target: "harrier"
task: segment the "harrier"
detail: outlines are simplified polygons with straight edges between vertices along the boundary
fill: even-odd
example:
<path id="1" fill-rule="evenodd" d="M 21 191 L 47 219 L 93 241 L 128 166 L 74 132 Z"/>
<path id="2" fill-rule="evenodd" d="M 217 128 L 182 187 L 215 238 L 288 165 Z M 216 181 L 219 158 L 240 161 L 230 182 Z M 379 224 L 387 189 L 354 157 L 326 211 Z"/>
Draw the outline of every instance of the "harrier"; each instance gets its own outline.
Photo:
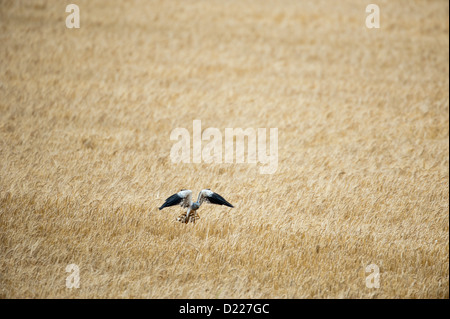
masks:
<path id="1" fill-rule="evenodd" d="M 220 195 L 214 192 L 209 189 L 204 189 L 199 193 L 198 197 L 197 202 L 192 202 L 192 190 L 183 190 L 167 198 L 165 202 L 159 209 L 160 210 L 166 207 L 174 206 L 179 204 L 182 207 L 187 209 L 186 213 L 179 216 L 177 220 L 184 223 L 195 222 L 199 217 L 196 211 L 197 211 L 203 202 L 220 205 L 224 205 L 233 208 L 234 206 L 227 201 Z"/>

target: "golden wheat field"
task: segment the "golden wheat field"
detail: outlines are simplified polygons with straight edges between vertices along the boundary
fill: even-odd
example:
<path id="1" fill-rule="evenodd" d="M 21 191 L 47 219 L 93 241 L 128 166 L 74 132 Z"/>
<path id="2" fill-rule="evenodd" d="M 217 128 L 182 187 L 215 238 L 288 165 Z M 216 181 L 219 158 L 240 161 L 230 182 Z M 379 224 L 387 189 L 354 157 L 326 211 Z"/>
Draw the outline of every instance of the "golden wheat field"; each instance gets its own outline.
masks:
<path id="1" fill-rule="evenodd" d="M 0 0 L 0 298 L 449 298 L 449 1 L 376 0 L 380 10 L 380 28 L 366 28 L 366 0 L 274 1 L 12 1 Z M 175 142 L 169 138 L 174 128 L 186 128 L 192 134 L 194 120 L 201 120 L 202 130 L 209 128 L 278 128 L 278 166 L 274 174 L 260 174 L 261 163 L 174 163 L 169 155 Z M 195 223 L 179 224 L 180 206 L 157 210 L 167 197 L 183 189 L 191 189 L 195 197 L 202 188 L 211 188 L 235 206 L 202 205 L 198 212 L 201 218 Z M 71 2 L 80 8 L 80 28 L 67 29 L 65 8 Z M 79 266 L 79 288 L 67 288 L 70 263 Z M 368 265 L 379 267 L 379 288 L 368 285 Z"/>

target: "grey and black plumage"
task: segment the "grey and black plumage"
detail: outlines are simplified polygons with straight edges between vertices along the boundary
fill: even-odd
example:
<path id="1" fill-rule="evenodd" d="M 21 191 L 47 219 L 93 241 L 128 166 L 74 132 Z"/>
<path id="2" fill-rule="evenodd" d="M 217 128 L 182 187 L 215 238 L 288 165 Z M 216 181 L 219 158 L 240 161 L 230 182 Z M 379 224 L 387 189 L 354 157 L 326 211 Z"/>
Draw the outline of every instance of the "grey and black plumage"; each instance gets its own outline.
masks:
<path id="1" fill-rule="evenodd" d="M 159 210 L 162 210 L 163 208 L 172 206 L 179 205 L 187 210 L 186 214 L 179 217 L 178 220 L 182 222 L 188 223 L 190 220 L 194 221 L 198 218 L 198 214 L 196 212 L 199 208 L 203 202 L 219 205 L 224 205 L 232 208 L 235 207 L 231 204 L 220 195 L 214 192 L 209 189 L 203 189 L 199 194 L 196 202 L 192 201 L 192 190 L 182 190 L 178 193 L 174 194 L 167 198 L 163 205 L 159 207 Z"/>

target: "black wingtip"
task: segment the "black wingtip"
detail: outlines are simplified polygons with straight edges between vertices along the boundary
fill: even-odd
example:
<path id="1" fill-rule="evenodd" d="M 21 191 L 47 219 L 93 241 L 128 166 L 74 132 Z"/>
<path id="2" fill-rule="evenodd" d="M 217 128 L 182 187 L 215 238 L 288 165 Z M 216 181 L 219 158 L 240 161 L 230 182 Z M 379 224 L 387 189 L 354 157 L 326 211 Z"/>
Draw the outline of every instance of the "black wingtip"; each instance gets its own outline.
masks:
<path id="1" fill-rule="evenodd" d="M 209 198 L 209 202 L 214 204 L 223 205 L 233 208 L 234 206 L 226 200 L 220 195 L 216 193 L 213 193 Z"/>
<path id="2" fill-rule="evenodd" d="M 221 204 L 227 206 L 231 208 L 234 208 L 234 206 L 230 203 L 228 201 L 224 200 L 225 201 Z"/>

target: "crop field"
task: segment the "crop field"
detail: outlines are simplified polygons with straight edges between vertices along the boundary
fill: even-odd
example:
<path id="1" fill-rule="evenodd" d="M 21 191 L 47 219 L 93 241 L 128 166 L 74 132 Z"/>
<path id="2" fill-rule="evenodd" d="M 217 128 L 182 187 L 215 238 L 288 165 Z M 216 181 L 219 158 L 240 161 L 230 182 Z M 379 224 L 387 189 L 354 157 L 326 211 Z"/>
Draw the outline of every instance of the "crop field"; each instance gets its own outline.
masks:
<path id="1" fill-rule="evenodd" d="M 449 298 L 449 4 L 447 0 L 237 1 L 108 1 L 104 0 L 42 1 L 0 1 L 0 298 Z M 201 131 L 215 127 L 224 137 L 226 128 L 267 129 L 267 146 L 270 127 L 278 130 L 276 170 L 265 175 L 260 172 L 263 162 L 250 163 L 248 150 L 244 163 L 222 161 L 193 161 L 194 121 L 201 120 Z M 175 220 L 184 211 L 178 206 L 158 210 L 166 198 L 182 189 L 191 189 L 194 195 L 208 187 L 234 204 L 234 208 L 204 203 L 198 211 L 201 219 L 186 225 Z M 190 133 L 191 161 L 175 163 L 170 153 L 175 144 L 170 135 L 178 127 Z M 366 6 L 375 2 L 380 8 L 380 28 L 368 28 Z M 80 28 L 68 28 L 66 6 L 72 2 L 79 6 Z"/>

